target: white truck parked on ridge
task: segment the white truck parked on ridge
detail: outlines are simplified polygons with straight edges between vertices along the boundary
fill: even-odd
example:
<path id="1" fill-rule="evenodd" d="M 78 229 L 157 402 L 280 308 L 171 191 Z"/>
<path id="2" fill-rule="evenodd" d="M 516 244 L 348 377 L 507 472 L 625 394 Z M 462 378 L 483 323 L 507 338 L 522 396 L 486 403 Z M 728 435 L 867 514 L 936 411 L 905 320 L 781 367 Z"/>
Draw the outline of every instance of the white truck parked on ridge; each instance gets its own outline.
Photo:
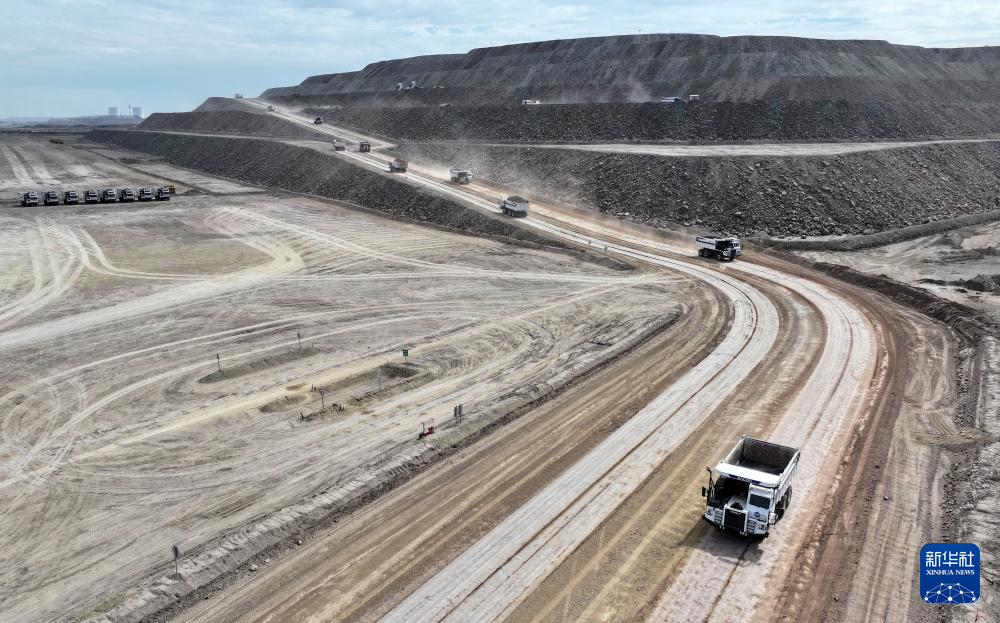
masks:
<path id="1" fill-rule="evenodd" d="M 706 468 L 709 472 L 709 485 L 702 488 L 702 496 L 707 498 L 707 506 L 703 518 L 709 523 L 722 530 L 734 530 L 745 536 L 767 537 L 770 527 L 782 517 L 791 503 L 792 489 L 790 482 L 799 462 L 800 452 L 795 448 L 743 436 L 730 453 L 713 468 Z"/>

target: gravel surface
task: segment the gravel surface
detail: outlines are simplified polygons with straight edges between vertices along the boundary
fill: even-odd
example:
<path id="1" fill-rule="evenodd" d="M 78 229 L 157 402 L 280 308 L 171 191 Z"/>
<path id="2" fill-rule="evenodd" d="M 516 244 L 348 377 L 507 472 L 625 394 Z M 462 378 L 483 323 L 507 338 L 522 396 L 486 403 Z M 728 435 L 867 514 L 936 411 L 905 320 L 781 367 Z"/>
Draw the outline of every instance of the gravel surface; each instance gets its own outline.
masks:
<path id="1" fill-rule="evenodd" d="M 937 136 L 955 136 L 1000 132 L 1000 107 L 992 103 L 973 102 L 957 103 L 887 101 L 883 102 L 850 101 L 839 99 L 819 101 L 770 100 L 745 102 L 643 103 L 605 103 L 522 106 L 514 104 L 385 107 L 364 102 L 347 103 L 340 109 L 312 107 L 305 110 L 310 114 L 326 116 L 331 122 L 403 140 L 458 140 L 512 142 L 676 141 L 681 140 L 707 141 L 913 138 Z"/>
<path id="2" fill-rule="evenodd" d="M 634 154 L 607 154 L 528 147 L 489 147 L 446 144 L 407 144 L 402 148 L 407 157 L 471 168 L 477 176 L 509 187 L 658 227 L 689 226 L 735 234 L 804 235 L 868 234 L 970 214 L 984 213 L 998 208 L 996 189 L 1000 180 L 1000 146 L 989 143 L 935 145 L 823 157 L 664 157 Z"/>

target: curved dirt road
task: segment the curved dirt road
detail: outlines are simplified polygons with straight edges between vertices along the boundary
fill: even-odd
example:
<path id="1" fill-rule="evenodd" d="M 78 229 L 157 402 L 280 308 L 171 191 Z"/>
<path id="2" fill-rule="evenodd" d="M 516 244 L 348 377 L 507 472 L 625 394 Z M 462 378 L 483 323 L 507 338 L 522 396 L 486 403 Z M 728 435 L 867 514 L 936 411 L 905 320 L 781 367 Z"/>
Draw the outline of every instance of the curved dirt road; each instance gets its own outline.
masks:
<path id="1" fill-rule="evenodd" d="M 533 203 L 533 216 L 522 222 L 545 233 L 703 279 L 730 299 L 734 315 L 730 331 L 715 349 L 608 437 L 570 465 L 488 526 L 474 542 L 434 534 L 443 524 L 411 525 L 406 530 L 435 556 L 419 566 L 365 568 L 379 579 L 328 564 L 313 572 L 297 560 L 320 560 L 308 546 L 264 575 L 246 578 L 232 595 L 225 593 L 187 614 L 199 620 L 232 620 L 232 611 L 247 619 L 308 618 L 415 620 L 497 620 L 610 619 L 624 608 L 639 617 L 678 620 L 656 606 L 657 596 L 677 589 L 693 597 L 682 605 L 682 618 L 726 619 L 752 611 L 769 583 L 786 576 L 820 509 L 797 505 L 777 529 L 776 537 L 756 547 L 705 530 L 698 524 L 699 502 L 688 499 L 702 480 L 704 465 L 732 442 L 715 427 L 764 435 L 803 447 L 803 461 L 795 484 L 800 501 L 814 487 L 822 488 L 836 475 L 857 423 L 878 414 L 876 421 L 891 421 L 898 405 L 874 408 L 887 383 L 886 319 L 852 289 L 775 260 L 721 265 L 694 259 L 689 245 L 556 206 Z M 495 213 L 494 190 L 479 184 L 459 189 L 435 177 L 435 170 L 411 166 L 408 181 Z M 348 572 L 359 582 L 396 587 L 352 607 L 328 603 Z M 363 567 L 368 556 L 393 558 L 376 536 L 355 525 L 352 538 L 360 540 L 352 566 Z M 382 512 L 403 513 L 422 496 L 412 483 L 401 487 L 396 507 L 388 495 Z M 383 172 L 384 156 L 339 152 L 341 156 Z M 678 504 L 678 511 L 658 523 L 651 512 L 665 495 Z M 361 135 L 326 125 L 315 129 L 348 140 L 364 139 Z M 632 593 L 657 562 L 664 563 L 636 598 Z M 474 499 L 448 498 L 455 509 L 476 509 Z M 419 479 L 425 487 L 444 475 L 434 468 Z M 340 531 L 336 526 L 315 545 L 321 551 Z M 259 596 L 280 584 L 280 596 L 264 599 Z M 302 124 L 309 122 L 283 109 L 279 114 Z M 311 574 L 306 587 L 297 583 L 298 574 Z M 781 383 L 763 384 L 764 378 L 781 379 Z M 616 570 L 604 569 L 610 555 Z M 315 149 L 326 151 L 331 147 L 317 142 Z"/>

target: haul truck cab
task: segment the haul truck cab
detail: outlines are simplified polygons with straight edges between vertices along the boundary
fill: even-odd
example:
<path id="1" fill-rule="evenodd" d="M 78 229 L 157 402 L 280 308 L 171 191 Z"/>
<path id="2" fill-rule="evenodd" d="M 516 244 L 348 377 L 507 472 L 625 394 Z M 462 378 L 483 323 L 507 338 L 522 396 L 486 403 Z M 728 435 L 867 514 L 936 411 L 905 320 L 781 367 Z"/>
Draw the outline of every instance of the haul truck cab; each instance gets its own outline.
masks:
<path id="1" fill-rule="evenodd" d="M 745 536 L 767 537 L 771 526 L 781 519 L 791 502 L 791 479 L 797 467 L 800 455 L 798 449 L 743 436 L 732 451 L 713 468 L 707 468 L 709 475 L 708 487 L 702 487 L 702 496 L 708 500 L 703 519 L 721 530 L 733 530 Z"/>

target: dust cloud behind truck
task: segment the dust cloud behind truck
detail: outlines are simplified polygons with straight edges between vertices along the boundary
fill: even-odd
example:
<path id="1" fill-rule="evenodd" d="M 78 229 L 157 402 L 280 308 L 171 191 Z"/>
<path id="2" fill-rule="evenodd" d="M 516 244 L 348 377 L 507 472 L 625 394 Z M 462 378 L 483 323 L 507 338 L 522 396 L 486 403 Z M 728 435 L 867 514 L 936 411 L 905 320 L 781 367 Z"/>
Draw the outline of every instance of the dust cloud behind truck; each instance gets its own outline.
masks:
<path id="1" fill-rule="evenodd" d="M 766 537 L 771 526 L 780 520 L 790 506 L 792 493 L 791 480 L 799 461 L 799 449 L 743 436 L 730 453 L 713 468 L 709 468 L 709 486 L 702 488 L 702 496 L 707 498 L 707 504 L 703 519 L 722 530 L 731 530 L 746 536 Z"/>

